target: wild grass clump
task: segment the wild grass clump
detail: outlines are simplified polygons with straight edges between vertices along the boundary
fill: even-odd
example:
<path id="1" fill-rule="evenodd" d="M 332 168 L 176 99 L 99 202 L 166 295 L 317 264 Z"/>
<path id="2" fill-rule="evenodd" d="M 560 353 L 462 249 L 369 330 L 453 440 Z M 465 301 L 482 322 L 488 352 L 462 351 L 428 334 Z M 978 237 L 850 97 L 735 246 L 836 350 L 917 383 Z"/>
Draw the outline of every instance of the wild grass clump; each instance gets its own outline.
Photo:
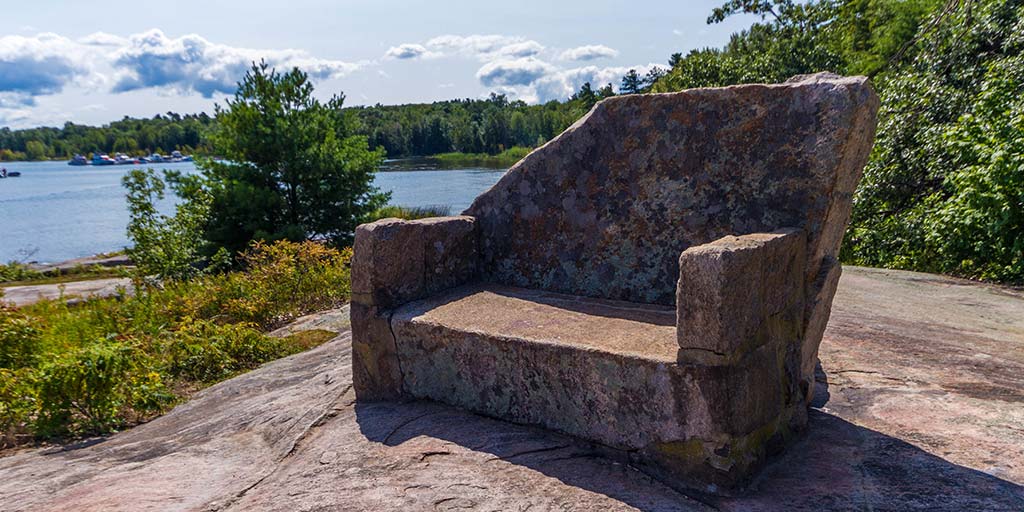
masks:
<path id="1" fill-rule="evenodd" d="M 55 300 L 18 309 L 0 304 L 0 448 L 42 439 L 58 439 L 107 433 L 155 416 L 187 396 L 192 391 L 326 341 L 327 336 L 268 337 L 263 333 L 297 316 L 341 305 L 348 300 L 350 249 L 336 250 L 314 242 L 255 243 L 242 257 L 243 271 L 205 275 L 189 280 L 146 284 L 140 279 L 134 294 L 90 301 L 73 306 Z"/>
<path id="2" fill-rule="evenodd" d="M 446 166 L 454 166 L 458 165 L 471 166 L 476 165 L 492 167 L 495 166 L 502 166 L 507 167 L 513 165 L 531 152 L 534 148 L 518 146 L 515 146 L 493 155 L 485 153 L 462 153 L 458 152 L 437 154 L 428 157 L 437 161 Z"/>
<path id="3" fill-rule="evenodd" d="M 413 220 L 425 218 L 447 216 L 451 215 L 451 207 L 442 205 L 434 205 L 418 207 L 412 207 L 388 205 L 377 209 L 370 213 L 365 220 L 365 222 L 371 222 L 386 218 L 396 218 L 408 220 Z"/>
<path id="4" fill-rule="evenodd" d="M 36 279 L 43 277 L 42 273 L 31 269 L 26 265 L 16 262 L 12 262 L 5 264 L 0 264 L 0 283 L 4 283 L 22 281 L 26 281 Z"/>

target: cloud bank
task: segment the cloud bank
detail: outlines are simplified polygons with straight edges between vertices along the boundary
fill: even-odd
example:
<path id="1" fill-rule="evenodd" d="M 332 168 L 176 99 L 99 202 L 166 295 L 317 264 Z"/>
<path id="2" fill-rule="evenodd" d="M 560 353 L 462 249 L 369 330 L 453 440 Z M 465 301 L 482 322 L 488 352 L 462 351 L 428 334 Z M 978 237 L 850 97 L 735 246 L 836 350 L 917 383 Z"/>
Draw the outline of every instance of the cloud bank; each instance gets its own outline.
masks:
<path id="1" fill-rule="evenodd" d="M 60 100 L 40 102 L 40 98 L 58 95 L 72 88 L 91 94 L 115 94 L 152 89 L 160 94 L 211 98 L 221 94 L 232 94 L 251 64 L 263 60 L 279 70 L 298 66 L 315 80 L 333 79 L 346 76 L 366 68 L 429 59 L 459 59 L 476 63 L 473 79 L 489 93 L 496 92 L 529 102 L 543 102 L 568 98 L 586 81 L 597 87 L 610 83 L 617 88 L 623 75 L 632 67 L 642 74 L 656 65 L 591 65 L 592 60 L 619 58 L 619 51 L 602 44 L 591 44 L 569 48 L 549 48 L 535 40 L 516 35 L 488 34 L 444 34 L 419 42 L 406 42 L 388 48 L 380 60 L 352 62 L 317 57 L 300 49 L 263 49 L 240 47 L 214 42 L 194 33 L 172 37 L 157 28 L 126 36 L 98 32 L 76 39 L 45 32 L 32 36 L 11 35 L 0 36 L 0 122 L 65 118 L 77 108 L 73 105 L 62 107 Z M 388 81 L 391 75 L 378 67 L 375 76 Z M 455 86 L 447 83 L 439 88 Z"/>
<path id="2" fill-rule="evenodd" d="M 614 58 L 619 55 L 619 51 L 604 45 L 585 45 L 563 51 L 559 56 L 561 60 L 586 61 L 608 58 Z"/>
<path id="3" fill-rule="evenodd" d="M 154 30 L 131 36 L 126 46 L 117 52 L 112 66 L 121 73 L 113 88 L 113 92 L 123 92 L 147 88 L 169 88 L 184 92 L 196 92 L 208 98 L 217 93 L 230 93 L 234 91 L 238 82 L 254 61 L 264 60 L 273 67 L 280 68 L 298 67 L 314 78 L 336 78 L 350 73 L 360 68 L 361 64 L 315 58 L 300 50 L 260 50 L 234 47 L 212 43 L 197 35 L 187 35 L 177 38 L 169 38 L 162 31 Z"/>
<path id="4" fill-rule="evenodd" d="M 71 83 L 95 89 L 111 84 L 109 92 L 117 93 L 152 88 L 187 94 L 195 93 L 208 98 L 217 93 L 232 93 L 252 62 L 264 60 L 273 67 L 282 68 L 299 67 L 316 79 L 336 78 L 353 72 L 368 64 L 316 58 L 302 50 L 271 50 L 243 48 L 214 43 L 194 34 L 171 38 L 158 29 L 124 37 L 99 32 L 74 40 L 54 34 L 45 33 L 30 37 L 12 35 L 0 37 L 0 109 L 34 105 L 37 97 L 61 93 Z"/>
<path id="5" fill-rule="evenodd" d="M 434 52 L 432 52 L 422 45 L 406 43 L 398 46 L 389 48 L 385 54 L 387 58 L 403 60 L 421 58 L 427 58 L 439 55 Z"/>
<path id="6" fill-rule="evenodd" d="M 69 84 L 79 79 L 87 79 L 90 72 L 79 60 L 81 52 L 74 41 L 52 33 L 45 33 L 30 37 L 12 35 L 0 37 L 0 108 L 10 108 L 35 104 L 35 97 L 59 93 Z"/>
<path id="7" fill-rule="evenodd" d="M 489 34 L 454 35 L 448 34 L 432 38 L 422 43 L 406 43 L 389 49 L 385 57 L 411 61 L 426 56 L 475 59 L 483 63 L 475 75 L 479 83 L 493 91 L 529 102 L 543 102 L 568 98 L 586 82 L 598 87 L 611 83 L 616 90 L 622 77 L 629 69 L 635 69 L 643 75 L 657 64 L 625 66 L 599 66 L 566 67 L 555 65 L 552 61 L 573 61 L 582 62 L 619 57 L 617 50 L 602 44 L 585 45 L 557 51 L 550 50 L 536 41 L 517 36 Z"/>

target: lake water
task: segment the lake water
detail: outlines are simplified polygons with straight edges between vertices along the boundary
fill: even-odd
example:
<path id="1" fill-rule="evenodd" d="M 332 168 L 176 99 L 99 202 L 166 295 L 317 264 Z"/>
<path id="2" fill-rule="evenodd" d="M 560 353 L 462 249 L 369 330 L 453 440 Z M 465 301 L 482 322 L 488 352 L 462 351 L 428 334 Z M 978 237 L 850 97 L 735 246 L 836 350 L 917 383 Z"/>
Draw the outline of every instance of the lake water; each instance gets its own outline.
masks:
<path id="1" fill-rule="evenodd" d="M 13 260 L 26 261 L 54 262 L 122 249 L 127 243 L 125 231 L 128 218 L 121 178 L 128 171 L 139 166 L 72 167 L 63 162 L 7 162 L 0 165 L 11 171 L 21 171 L 21 177 L 0 179 L 0 263 Z M 469 206 L 475 196 L 492 186 L 504 173 L 504 169 L 464 168 L 439 170 L 429 159 L 388 161 L 374 181 L 381 190 L 392 192 L 391 204 L 406 206 L 448 206 L 455 215 Z M 163 164 L 151 167 L 189 172 L 196 171 L 192 163 Z M 173 211 L 173 200 L 167 199 L 159 207 L 165 214 Z"/>

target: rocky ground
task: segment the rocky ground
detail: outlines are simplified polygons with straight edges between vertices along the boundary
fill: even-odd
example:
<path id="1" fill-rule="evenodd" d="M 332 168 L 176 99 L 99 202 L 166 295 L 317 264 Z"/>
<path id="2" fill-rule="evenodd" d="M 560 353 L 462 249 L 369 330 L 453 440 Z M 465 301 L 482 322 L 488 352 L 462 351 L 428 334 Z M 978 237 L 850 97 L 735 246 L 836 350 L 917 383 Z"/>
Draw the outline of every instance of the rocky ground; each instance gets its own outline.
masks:
<path id="1" fill-rule="evenodd" d="M 71 446 L 26 450 L 0 459 L 0 510 L 648 510 L 1024 510 L 1024 294 L 1017 291 L 917 273 L 848 268 L 842 279 L 822 351 L 819 395 L 807 434 L 761 473 L 745 492 L 737 497 L 697 500 L 678 493 L 628 467 L 603 458 L 584 443 L 539 429 L 496 421 L 433 403 L 356 404 L 351 390 L 350 341 L 344 311 L 306 319 L 295 328 L 333 328 L 341 333 L 334 341 L 210 388 L 165 416 L 124 433 Z"/>
<path id="2" fill-rule="evenodd" d="M 115 296 L 119 293 L 130 293 L 132 289 L 131 280 L 127 278 L 105 278 L 54 284 L 23 285 L 2 287 L 3 300 L 18 306 L 23 306 L 44 300 L 63 298 L 70 303 L 90 298 Z"/>

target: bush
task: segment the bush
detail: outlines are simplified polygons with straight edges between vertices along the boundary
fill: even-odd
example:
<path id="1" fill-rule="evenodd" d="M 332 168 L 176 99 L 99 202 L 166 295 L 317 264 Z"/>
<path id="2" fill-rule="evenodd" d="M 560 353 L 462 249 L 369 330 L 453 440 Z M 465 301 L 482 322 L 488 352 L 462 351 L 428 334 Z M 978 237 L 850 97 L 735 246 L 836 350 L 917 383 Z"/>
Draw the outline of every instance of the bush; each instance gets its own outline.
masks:
<path id="1" fill-rule="evenodd" d="M 267 337 L 261 332 L 300 315 L 339 306 L 348 300 L 350 250 L 336 250 L 314 242 L 255 243 L 240 259 L 246 271 L 201 275 L 189 280 L 167 280 L 160 286 L 139 285 L 135 295 L 92 300 L 70 307 L 62 301 L 46 301 L 20 309 L 0 307 L 0 448 L 35 438 L 51 438 L 105 433 L 153 416 L 197 388 L 257 367 L 268 361 L 313 347 L 333 337 L 326 333 L 306 333 L 281 339 Z"/>
<path id="2" fill-rule="evenodd" d="M 215 382 L 232 376 L 241 372 L 256 368 L 265 362 L 292 354 L 289 346 L 282 339 L 269 337 L 256 330 L 254 325 L 245 323 L 221 325 L 205 320 L 198 320 L 187 324 L 181 329 L 169 335 L 168 353 L 170 360 L 170 373 L 176 377 L 202 382 Z"/>
<path id="3" fill-rule="evenodd" d="M 246 271 L 219 275 L 210 275 L 189 281 L 175 282 L 167 285 L 165 292 L 184 300 L 167 303 L 177 317 L 214 318 L 221 323 L 248 322 L 264 329 L 270 329 L 300 315 L 337 307 L 347 302 L 350 294 L 349 290 L 351 249 L 337 250 L 315 242 L 300 242 L 278 241 L 271 244 L 256 242 L 239 258 Z"/>
<path id="4" fill-rule="evenodd" d="M 30 369 L 22 369 L 14 370 L 6 368 L 0 368 L 0 449 L 16 445 L 32 437 L 30 424 L 36 406 L 35 401 L 34 372 Z"/>
<path id="5" fill-rule="evenodd" d="M 102 339 L 88 345 L 44 365 L 39 369 L 36 386 L 38 414 L 34 421 L 35 434 L 44 437 L 103 433 L 119 427 L 128 420 L 158 411 L 174 399 L 163 384 L 160 374 L 150 370 L 152 365 L 144 354 L 126 342 L 113 339 Z"/>
<path id="6" fill-rule="evenodd" d="M 37 279 L 42 276 L 42 273 L 31 269 L 27 266 L 23 264 L 15 262 L 11 262 L 7 264 L 0 264 L 0 283 L 6 282 L 23 281 Z"/>
<path id="7" fill-rule="evenodd" d="M 138 268 L 139 275 L 162 278 L 183 279 L 198 275 L 203 268 L 209 266 L 203 255 L 207 245 L 202 235 L 210 210 L 210 196 L 195 184 L 195 178 L 168 171 L 164 172 L 165 178 L 176 194 L 187 199 L 176 206 L 175 216 L 167 216 L 159 213 L 156 208 L 156 201 L 164 199 L 166 184 L 153 170 L 136 169 L 123 176 L 122 183 L 127 192 L 126 196 L 129 214 L 128 236 L 133 245 L 125 250 Z M 217 252 L 216 261 L 220 262 L 227 259 L 225 254 Z"/>
<path id="8" fill-rule="evenodd" d="M 34 365 L 40 343 L 40 329 L 34 325 L 31 319 L 10 307 L 0 304 L 0 368 L 15 369 Z"/>
<path id="9" fill-rule="evenodd" d="M 917 55 L 910 63 L 879 82 L 882 104 L 875 147 L 854 200 L 853 213 L 842 256 L 846 263 L 952 274 L 971 278 L 1010 282 L 1024 282 L 1024 149 L 1024 103 L 1019 92 L 1024 88 L 1024 6 L 1019 2 L 982 2 L 973 9 L 958 9 L 945 16 L 936 13 L 932 32 L 923 33 L 912 49 Z"/>

